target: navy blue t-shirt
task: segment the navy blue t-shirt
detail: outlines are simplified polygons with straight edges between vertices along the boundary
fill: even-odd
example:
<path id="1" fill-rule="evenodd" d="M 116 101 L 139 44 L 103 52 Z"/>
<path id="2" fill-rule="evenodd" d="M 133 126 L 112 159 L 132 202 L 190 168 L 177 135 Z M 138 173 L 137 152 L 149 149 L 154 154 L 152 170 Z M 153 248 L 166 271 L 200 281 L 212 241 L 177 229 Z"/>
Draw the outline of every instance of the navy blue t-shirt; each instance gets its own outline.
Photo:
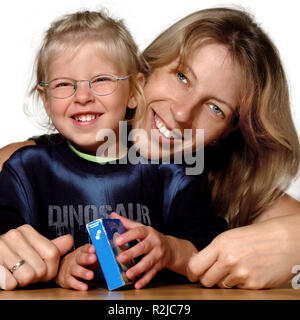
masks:
<path id="1" fill-rule="evenodd" d="M 194 176 L 186 176 L 183 166 L 171 164 L 162 164 L 140 163 L 135 165 L 110 163 L 102 164 L 91 162 L 80 157 L 71 150 L 65 141 L 61 143 L 43 146 L 25 147 L 15 152 L 9 160 L 4 164 L 0 177 L 0 234 L 24 224 L 29 224 L 48 239 L 52 239 L 64 234 L 72 233 L 75 243 L 75 248 L 89 242 L 86 224 L 91 221 L 100 218 L 107 218 L 112 211 L 130 219 L 151 226 L 160 232 L 191 241 L 199 250 L 209 244 L 214 237 L 225 230 L 227 226 L 224 219 L 214 216 L 210 207 L 207 195 L 199 192 L 199 179 Z"/>

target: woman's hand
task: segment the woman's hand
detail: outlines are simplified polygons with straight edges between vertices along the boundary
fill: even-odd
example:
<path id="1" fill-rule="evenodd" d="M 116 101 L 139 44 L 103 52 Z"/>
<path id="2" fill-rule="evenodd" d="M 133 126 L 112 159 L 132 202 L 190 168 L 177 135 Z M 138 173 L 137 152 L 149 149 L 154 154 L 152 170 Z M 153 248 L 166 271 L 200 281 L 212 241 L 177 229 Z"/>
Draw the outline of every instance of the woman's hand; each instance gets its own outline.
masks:
<path id="1" fill-rule="evenodd" d="M 300 214 L 283 216 L 270 219 L 260 223 L 234 229 L 225 232 L 214 239 L 210 245 L 192 257 L 188 265 L 187 272 L 188 276 L 191 281 L 200 281 L 201 284 L 206 287 L 217 285 L 222 288 L 235 287 L 249 289 L 273 288 L 285 283 L 295 275 L 291 272 L 293 267 L 300 264 L 300 234 L 299 230 L 300 222 Z"/>
<path id="2" fill-rule="evenodd" d="M 1 275 L 5 283 L 1 283 L 2 289 L 12 290 L 18 286 L 23 287 L 29 284 L 35 283 L 40 281 L 45 282 L 51 280 L 56 276 L 61 256 L 68 252 L 73 246 L 74 241 L 71 235 L 62 236 L 51 241 L 39 234 L 34 228 L 29 225 L 23 225 L 18 228 L 10 230 L 4 234 L 0 236 L 0 260 L 1 272 L 6 273 Z M 13 272 L 12 267 L 23 259 L 24 263 L 18 267 Z"/>
<path id="3" fill-rule="evenodd" d="M 88 290 L 88 285 L 80 280 L 92 280 L 94 276 L 94 270 L 98 267 L 97 258 L 94 246 L 90 244 L 87 244 L 78 248 L 74 251 L 68 254 L 62 259 L 56 279 L 56 283 L 62 287 L 62 288 L 79 290 L 83 291 Z"/>

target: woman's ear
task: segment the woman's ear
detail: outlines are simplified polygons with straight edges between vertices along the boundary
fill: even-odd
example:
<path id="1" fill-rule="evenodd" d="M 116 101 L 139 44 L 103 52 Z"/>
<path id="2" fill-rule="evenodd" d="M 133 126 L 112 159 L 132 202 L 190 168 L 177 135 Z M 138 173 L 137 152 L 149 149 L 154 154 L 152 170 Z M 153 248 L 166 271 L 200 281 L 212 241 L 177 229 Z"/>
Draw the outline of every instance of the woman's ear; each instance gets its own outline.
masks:
<path id="1" fill-rule="evenodd" d="M 50 115 L 50 109 L 48 100 L 46 94 L 45 89 L 39 86 L 38 85 L 38 89 L 37 90 L 40 97 L 43 102 L 44 107 L 46 112 L 49 117 Z"/>
<path id="2" fill-rule="evenodd" d="M 136 97 L 132 92 L 132 94 L 129 99 L 128 104 L 128 108 L 133 109 L 137 107 L 137 101 Z M 138 73 L 136 76 L 136 80 L 141 88 L 143 89 L 145 84 L 145 77 L 143 73 Z"/>

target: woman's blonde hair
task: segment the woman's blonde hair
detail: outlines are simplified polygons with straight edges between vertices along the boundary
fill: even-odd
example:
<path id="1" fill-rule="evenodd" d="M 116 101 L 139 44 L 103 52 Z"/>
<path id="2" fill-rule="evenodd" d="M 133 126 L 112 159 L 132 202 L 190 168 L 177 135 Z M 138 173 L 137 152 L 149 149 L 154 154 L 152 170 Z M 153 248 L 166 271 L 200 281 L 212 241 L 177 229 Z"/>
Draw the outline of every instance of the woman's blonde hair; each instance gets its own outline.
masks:
<path id="1" fill-rule="evenodd" d="M 65 15 L 54 21 L 46 32 L 42 45 L 39 50 L 36 57 L 35 76 L 35 82 L 31 90 L 31 94 L 37 94 L 37 90 L 40 82 L 45 82 L 49 81 L 48 77 L 49 65 L 61 54 L 66 53 L 71 56 L 76 54 L 81 47 L 87 43 L 93 43 L 100 52 L 120 65 L 120 69 L 125 73 L 117 76 L 122 76 L 130 74 L 133 75 L 129 79 L 132 92 L 136 98 L 138 103 L 138 107 L 134 117 L 139 117 L 145 107 L 143 90 L 138 79 L 138 72 L 144 72 L 145 67 L 145 63 L 134 40 L 122 20 L 118 20 L 108 16 L 104 11 L 80 11 L 74 13 Z M 132 112 L 128 109 L 131 119 L 133 116 Z"/>
<path id="2" fill-rule="evenodd" d="M 299 140 L 291 117 L 288 87 L 284 72 L 278 52 L 270 39 L 254 21 L 249 14 L 241 10 L 226 8 L 214 8 L 196 12 L 187 16 L 170 27 L 145 49 L 144 56 L 149 65 L 148 75 L 156 68 L 163 66 L 179 58 L 179 65 L 183 67 L 194 45 L 206 39 L 226 46 L 233 60 L 240 67 L 242 80 L 238 110 L 240 111 L 238 129 L 233 131 L 216 147 L 206 147 L 205 154 L 205 171 L 203 181 L 203 188 L 208 188 L 213 203 L 217 213 L 227 218 L 231 227 L 249 224 L 267 207 L 282 194 L 298 171 L 299 163 Z"/>

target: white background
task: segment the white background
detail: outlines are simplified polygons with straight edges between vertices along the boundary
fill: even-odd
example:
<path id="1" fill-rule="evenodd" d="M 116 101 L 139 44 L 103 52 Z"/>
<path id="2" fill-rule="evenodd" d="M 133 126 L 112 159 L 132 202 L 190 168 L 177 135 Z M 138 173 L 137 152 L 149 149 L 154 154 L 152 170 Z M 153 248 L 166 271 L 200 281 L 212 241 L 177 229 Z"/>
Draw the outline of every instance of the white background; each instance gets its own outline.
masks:
<path id="1" fill-rule="evenodd" d="M 205 8 L 217 6 L 240 6 L 255 15 L 257 21 L 269 35 L 279 49 L 286 72 L 290 87 L 292 111 L 297 129 L 300 134 L 300 63 L 299 59 L 300 45 L 299 34 L 300 30 L 299 5 L 299 0 L 236 0 L 231 2 L 212 0 L 96 0 L 48 0 L 44 1 L 32 0 L 23 1 L 12 0 L 1 2 L 0 37 L 1 44 L 0 69 L 1 107 L 0 126 L 0 148 L 9 143 L 26 139 L 30 136 L 45 133 L 36 123 L 36 119 L 25 116 L 23 110 L 23 106 L 28 94 L 28 88 L 31 84 L 32 68 L 35 54 L 43 36 L 44 31 L 48 28 L 51 21 L 63 14 L 72 12 L 81 9 L 95 9 L 106 8 L 115 17 L 124 19 L 141 50 L 164 29 L 182 17 L 194 11 Z M 291 194 L 300 199 L 300 179 L 298 179 L 290 190 Z"/>

